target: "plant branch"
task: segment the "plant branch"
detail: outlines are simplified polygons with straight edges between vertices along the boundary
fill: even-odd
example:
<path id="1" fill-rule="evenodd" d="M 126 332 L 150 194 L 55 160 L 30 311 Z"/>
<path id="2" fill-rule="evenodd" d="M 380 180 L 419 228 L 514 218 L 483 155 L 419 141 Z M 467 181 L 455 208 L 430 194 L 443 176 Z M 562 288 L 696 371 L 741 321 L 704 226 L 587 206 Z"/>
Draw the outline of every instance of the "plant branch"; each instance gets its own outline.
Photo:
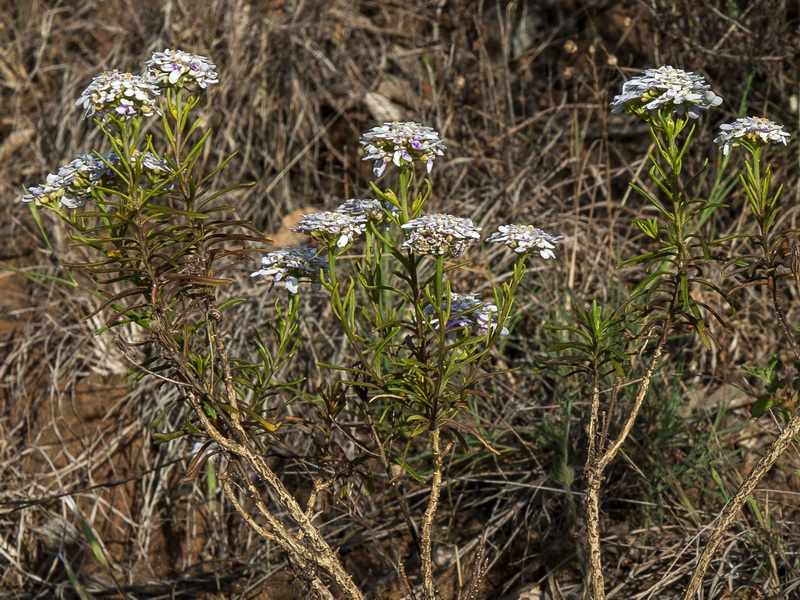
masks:
<path id="1" fill-rule="evenodd" d="M 684 596 L 684 600 L 691 600 L 696 594 L 702 584 L 702 580 L 716 552 L 724 540 L 725 534 L 761 479 L 767 474 L 776 461 L 800 432 L 800 411 L 795 413 L 784 429 L 758 461 L 742 483 L 733 497 L 729 499 L 718 518 L 713 532 L 703 550 Z M 800 359 L 800 349 L 786 321 L 778 293 L 778 286 L 773 273 L 767 276 L 767 286 L 771 289 L 775 314 L 782 332 L 796 358 Z"/>
<path id="2" fill-rule="evenodd" d="M 225 477 L 222 482 L 225 495 L 228 498 L 235 510 L 246 523 L 259 535 L 264 539 L 272 542 L 282 547 L 291 558 L 291 562 L 297 566 L 304 573 L 309 573 L 301 554 L 287 549 L 290 541 L 288 537 L 284 537 L 285 532 L 281 532 L 280 535 L 275 535 L 260 525 L 240 502 L 233 488 L 230 478 Z M 319 597 L 325 600 L 334 600 L 334 594 L 316 577 L 309 577 L 308 579 L 312 587 Z M 264 511 L 258 511 L 263 515 Z"/>
<path id="3" fill-rule="evenodd" d="M 768 286 L 771 290 L 775 315 L 784 337 L 787 341 L 796 359 L 800 360 L 800 348 L 794 335 L 791 331 L 787 323 L 783 309 L 780 301 L 778 287 L 776 279 L 773 274 L 768 277 Z"/>
<path id="4" fill-rule="evenodd" d="M 311 521 L 295 498 L 290 494 L 276 474 L 268 466 L 263 456 L 246 443 L 237 442 L 223 435 L 206 414 L 197 396 L 193 393 L 188 393 L 187 398 L 208 434 L 219 446 L 235 456 L 244 460 L 271 489 L 277 502 L 287 510 L 291 519 L 297 524 L 304 536 L 308 538 L 312 551 L 311 555 L 306 555 L 301 547 L 283 546 L 291 555 L 296 554 L 313 562 L 330 574 L 345 595 L 353 600 L 364 600 L 364 597 L 334 552 Z M 250 496 L 261 513 L 266 519 L 269 514 L 273 526 L 280 525 L 278 537 L 289 537 L 289 534 L 263 503 L 258 501 L 260 495 L 249 478 L 245 478 Z M 234 426 L 241 429 L 241 425 L 237 422 Z"/>
<path id="5" fill-rule="evenodd" d="M 391 490 L 400 507 L 407 525 L 408 529 L 418 553 L 421 557 L 421 545 L 419 535 L 415 524 L 411 516 L 407 501 L 405 497 L 400 493 L 397 484 L 397 478 L 392 475 L 390 463 L 371 414 L 366 400 L 362 400 L 364 414 L 372 436 L 377 446 L 380 461 L 386 472 Z"/>
<path id="6" fill-rule="evenodd" d="M 432 552 L 432 528 L 439 501 L 442 483 L 443 458 L 440 445 L 440 430 L 433 422 L 428 430 L 433 458 L 433 472 L 431 484 L 431 491 L 427 507 L 422 521 L 421 544 L 421 568 L 423 579 L 423 590 L 426 600 L 434 600 L 437 595 L 433 577 Z"/>
<path id="7" fill-rule="evenodd" d="M 600 439 L 590 439 L 590 452 L 585 471 L 587 481 L 585 502 L 586 508 L 587 543 L 589 555 L 589 587 L 591 600 L 601 600 L 605 599 L 604 582 L 600 544 L 600 492 L 605 469 L 615 457 L 631 431 L 641 409 L 652 379 L 653 374 L 658 364 L 673 321 L 669 318 L 664 326 L 658 342 L 648 364 L 629 415 L 617 437 L 606 450 L 600 450 L 601 443 Z M 595 381 L 593 392 L 592 411 L 599 411 L 599 389 Z M 590 428 L 595 429 L 595 438 L 597 438 L 596 427 L 598 416 L 594 413 L 590 419 Z"/>
<path id="8" fill-rule="evenodd" d="M 705 545 L 684 596 L 684 600 L 690 600 L 694 599 L 702 583 L 703 578 L 715 554 L 723 542 L 727 532 L 737 515 L 760 481 L 772 467 L 778 458 L 800 432 L 800 412 L 797 412 L 777 438 L 770 446 L 765 454 L 761 457 L 747 476 L 735 494 L 726 504 L 717 520 L 714 531 Z"/>

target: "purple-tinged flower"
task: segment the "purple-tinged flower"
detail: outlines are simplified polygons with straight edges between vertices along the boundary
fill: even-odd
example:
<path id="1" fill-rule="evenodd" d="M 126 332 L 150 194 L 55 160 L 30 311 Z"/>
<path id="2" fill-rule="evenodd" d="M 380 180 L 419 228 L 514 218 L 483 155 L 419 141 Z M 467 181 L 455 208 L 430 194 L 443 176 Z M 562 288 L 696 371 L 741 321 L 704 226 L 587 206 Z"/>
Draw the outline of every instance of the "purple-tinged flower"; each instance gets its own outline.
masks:
<path id="1" fill-rule="evenodd" d="M 294 232 L 308 235 L 326 244 L 332 241 L 336 242 L 337 247 L 342 248 L 351 243 L 364 232 L 367 220 L 365 215 L 350 214 L 334 211 L 329 211 L 303 215 L 303 219 L 290 229 Z"/>
<path id="2" fill-rule="evenodd" d="M 140 164 L 143 170 L 147 171 L 168 173 L 172 171 L 167 160 L 159 157 L 150 152 L 142 152 L 139 150 L 133 150 L 131 157 L 131 165 Z M 121 163 L 121 159 L 116 153 L 102 154 L 102 156 L 109 163 L 114 166 L 119 166 Z"/>
<path id="3" fill-rule="evenodd" d="M 21 201 L 27 203 L 33 202 L 38 206 L 52 202 L 60 202 L 64 195 L 66 188 L 72 184 L 72 178 L 68 177 L 62 177 L 57 174 L 50 173 L 46 177 L 45 181 L 42 185 L 28 187 L 26 194 L 22 196 Z M 76 206 L 82 206 L 82 204 L 77 204 Z"/>
<path id="4" fill-rule="evenodd" d="M 720 125 L 721 133 L 713 142 L 718 144 L 724 155 L 728 155 L 732 147 L 743 145 L 752 149 L 760 148 L 770 143 L 781 143 L 786 146 L 791 134 L 783 130 L 783 126 L 765 118 L 755 117 L 737 118 L 733 123 Z"/>
<path id="5" fill-rule="evenodd" d="M 91 154 L 79 154 L 77 159 L 69 163 L 80 170 L 88 178 L 91 183 L 96 184 L 110 179 L 116 177 L 116 173 L 109 165 L 119 161 L 118 157 L 116 153 L 106 153 L 101 155 Z"/>
<path id="6" fill-rule="evenodd" d="M 537 249 L 543 259 L 555 258 L 553 251 L 556 243 L 565 237 L 552 235 L 530 225 L 520 225 L 512 224 L 499 226 L 498 231 L 489 236 L 486 240 L 487 243 L 503 243 L 518 253 L 527 253 Z"/>
<path id="7" fill-rule="evenodd" d="M 56 174 L 49 174 L 44 184 L 28 188 L 28 193 L 21 198 L 22 202 L 34 202 L 37 206 L 50 202 L 55 202 L 69 209 L 76 209 L 84 206 L 87 201 L 92 200 L 92 192 L 95 186 L 113 187 L 119 179 L 113 168 L 120 164 L 120 157 L 115 153 L 99 154 L 80 154 L 68 164 L 61 167 Z M 134 151 L 131 158 L 132 162 L 140 161 L 144 171 L 171 172 L 168 163 L 152 154 Z"/>
<path id="8" fill-rule="evenodd" d="M 283 280 L 288 292 L 294 294 L 298 293 L 298 283 L 301 278 L 310 280 L 313 290 L 319 290 L 322 282 L 321 276 L 328 280 L 329 266 L 326 260 L 318 255 L 318 250 L 309 247 L 287 248 L 271 252 L 262 258 L 260 269 L 252 273 L 252 277 L 272 276 L 271 290 L 275 283 Z"/>
<path id="9" fill-rule="evenodd" d="M 496 329 L 498 309 L 494 303 L 484 302 L 479 299 L 478 294 L 473 293 L 464 295 L 451 292 L 449 314 L 445 328 L 446 333 L 455 329 L 466 328 L 473 334 L 483 335 Z M 438 332 L 439 326 L 439 320 L 436 309 L 432 305 L 428 305 L 423 308 L 423 314 L 430 316 L 430 323 Z M 447 313 L 447 299 L 443 297 L 441 305 L 441 312 Z M 503 327 L 500 334 L 505 335 L 509 334 L 507 328 Z"/>
<path id="10" fill-rule="evenodd" d="M 134 150 L 131 154 L 131 164 L 135 166 L 137 164 L 141 165 L 143 171 L 151 171 L 154 173 L 171 173 L 172 169 L 169 165 L 166 158 L 160 158 L 151 152 L 143 152 L 140 150 Z M 113 164 L 119 164 L 119 156 L 112 154 L 113 160 Z"/>
<path id="11" fill-rule="evenodd" d="M 390 215 L 399 215 L 400 211 L 397 207 L 386 201 L 382 202 L 377 199 L 349 199 L 336 208 L 336 212 L 352 216 L 363 216 L 366 220 L 377 224 L 384 223 L 390 220 Z"/>
<path id="12" fill-rule="evenodd" d="M 216 65 L 206 57 L 178 50 L 167 49 L 162 52 L 154 52 L 151 59 L 143 63 L 150 68 L 147 73 L 148 77 L 158 81 L 162 86 L 191 87 L 197 86 L 205 90 L 208 84 L 218 83 L 218 75 L 216 71 Z"/>
<path id="13" fill-rule="evenodd" d="M 167 160 L 163 158 L 159 158 L 154 154 L 149 152 L 141 153 L 135 150 L 131 159 L 139 161 L 144 169 L 155 172 L 163 172 L 168 173 L 172 171 L 172 170 Z"/>
<path id="14" fill-rule="evenodd" d="M 60 167 L 56 174 L 48 174 L 43 185 L 28 188 L 28 193 L 21 198 L 22 202 L 34 202 L 37 206 L 50 202 L 55 202 L 69 209 L 76 209 L 84 206 L 86 202 L 92 199 L 93 186 L 114 176 L 113 172 L 97 155 L 81 154 L 68 164 Z"/>
<path id="15" fill-rule="evenodd" d="M 447 255 L 458 256 L 480 239 L 480 227 L 475 226 L 470 219 L 457 217 L 452 215 L 439 213 L 422 216 L 411 220 L 401 226 L 406 232 L 406 239 L 402 246 L 409 249 L 412 253 L 430 255 Z"/>
<path id="16" fill-rule="evenodd" d="M 613 113 L 627 112 L 637 114 L 648 120 L 661 110 L 668 114 L 683 115 L 685 111 L 691 119 L 698 118 L 701 111 L 721 104 L 723 99 L 710 90 L 703 77 L 698 75 L 668 66 L 663 66 L 656 69 L 647 69 L 642 76 L 635 77 L 623 84 L 622 94 L 616 96 L 611 103 Z"/>
<path id="17" fill-rule="evenodd" d="M 115 114 L 125 119 L 140 116 L 150 116 L 163 113 L 156 103 L 159 93 L 158 84 L 152 80 L 139 76 L 114 70 L 95 77 L 75 104 L 82 106 L 86 118 L 96 113 L 105 114 Z"/>
<path id="18" fill-rule="evenodd" d="M 387 122 L 382 125 L 374 128 L 362 135 L 360 142 L 365 149 L 366 154 L 362 160 L 376 160 L 373 172 L 376 177 L 381 176 L 390 161 L 399 167 L 405 164 L 411 164 L 417 161 L 422 162 L 426 165 L 427 172 L 430 174 L 434 159 L 444 154 L 445 146 L 439 139 L 438 133 L 431 128 L 414 122 Z"/>

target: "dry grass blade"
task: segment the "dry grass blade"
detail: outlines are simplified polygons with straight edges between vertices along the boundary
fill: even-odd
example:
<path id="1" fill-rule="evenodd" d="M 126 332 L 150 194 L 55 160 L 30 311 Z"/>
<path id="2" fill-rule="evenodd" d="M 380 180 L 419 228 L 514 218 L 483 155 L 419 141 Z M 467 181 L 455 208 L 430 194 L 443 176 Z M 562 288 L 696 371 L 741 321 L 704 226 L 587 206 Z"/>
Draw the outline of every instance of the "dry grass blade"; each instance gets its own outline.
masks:
<path id="1" fill-rule="evenodd" d="M 534 370 L 545 353 L 543 324 L 566 319 L 569 307 L 621 295 L 641 279 L 641 272 L 629 268 L 615 287 L 608 282 L 620 260 L 645 250 L 649 242 L 631 220 L 653 216 L 626 182 L 645 183 L 652 141 L 638 123 L 606 109 L 623 81 L 643 68 L 669 63 L 704 74 L 725 101 L 723 111 L 699 123 L 696 137 L 711 140 L 718 124 L 746 109 L 784 123 L 794 140 L 773 161 L 773 177 L 786 183 L 782 226 L 798 228 L 800 188 L 797 183 L 800 61 L 797 3 L 770 1 L 472 0 L 390 2 L 375 0 L 214 0 L 210 2 L 109 0 L 105 2 L 17 2 L 0 16 L 0 266 L 31 271 L 37 279 L 0 269 L 0 573 L 3 598 L 100 597 L 117 591 L 86 550 L 73 519 L 55 499 L 66 489 L 104 546 L 122 589 L 132 597 L 295 598 L 303 591 L 280 552 L 243 526 L 211 475 L 225 468 L 215 456 L 192 483 L 181 478 L 193 455 L 185 441 L 154 445 L 147 424 L 179 395 L 154 381 L 134 388 L 118 381 L 129 360 L 108 338 L 93 336 L 102 322 L 81 320 L 97 303 L 40 277 L 66 277 L 58 263 L 86 259 L 49 214 L 41 214 L 52 254 L 32 217 L 15 199 L 76 155 L 105 144 L 72 104 L 93 77 L 105 69 L 140 70 L 139 57 L 171 46 L 214 57 L 222 76 L 201 114 L 217 134 L 199 160 L 202 167 L 238 152 L 218 186 L 257 182 L 230 195 L 238 217 L 269 233 L 285 232 L 284 218 L 370 194 L 371 165 L 361 160 L 358 135 L 387 118 L 422 122 L 439 130 L 449 150 L 434 172 L 434 210 L 471 216 L 476 223 L 527 222 L 567 236 L 559 273 L 535 268 L 498 368 L 518 368 L 475 403 L 476 429 L 501 455 L 488 457 L 477 445 L 444 465 L 447 483 L 430 533 L 439 546 L 458 550 L 430 558 L 443 598 L 498 598 L 512 587 L 534 581 L 545 598 L 580 597 L 583 581 L 575 543 L 586 523 L 570 521 L 563 488 L 549 479 L 564 448 L 548 437 L 555 425 L 582 432 L 583 398 L 568 415 L 560 407 L 566 390 L 559 378 Z M 600 509 L 608 598 L 671 598 L 683 593 L 701 549 L 696 527 L 721 508 L 724 498 L 708 473 L 718 467 L 732 492 L 776 429 L 750 422 L 744 406 L 758 392 L 748 389 L 726 410 L 717 403 L 722 391 L 741 384 L 740 364 L 762 365 L 785 349 L 765 331 L 773 321 L 767 290 L 752 285 L 737 292 L 738 318 L 735 329 L 713 331 L 721 346 L 708 351 L 691 340 L 666 346 L 673 366 L 661 378 L 625 458 L 609 465 L 607 494 Z M 796 448 L 777 462 L 755 497 L 772 530 L 744 510 L 711 565 L 704 598 L 791 598 L 800 593 Z M 347 481 L 319 498 L 317 520 L 327 525 L 328 541 L 341 548 L 342 560 L 374 598 L 412 597 L 419 585 L 401 565 L 415 560 L 399 496 L 416 511 L 424 498 L 415 482 L 399 478 L 394 495 L 369 497 L 366 483 Z M 307 296 L 300 306 L 308 348 L 282 374 L 287 381 L 306 377 L 305 391 L 330 383 L 317 363 L 353 363 L 321 297 Z M 222 294 L 250 297 L 232 313 L 229 342 L 243 353 L 251 351 L 251 332 L 274 318 L 274 295 L 251 283 L 249 264 L 225 272 L 235 283 Z M 698 193 L 725 201 L 710 223 L 721 236 L 741 230 L 746 199 L 720 172 L 724 159 L 709 149 L 710 167 Z M 303 481 L 320 467 L 307 456 L 313 436 L 299 428 L 264 455 L 269 466 L 304 495 Z M 458 291 L 481 291 L 508 279 L 514 258 L 494 248 L 476 257 Z M 787 322 L 800 323 L 800 289 L 786 289 Z M 565 448 L 571 467 L 581 464 L 586 448 L 573 436 Z M 455 556 L 475 558 L 470 582 L 459 581 Z M 694 411 L 663 412 L 674 396 Z M 304 410 L 291 404 L 285 414 L 300 421 Z M 707 453 L 696 454 L 698 440 L 713 440 Z M 345 456 L 357 448 L 342 436 Z M 389 480 L 376 466 L 375 481 Z M 582 472 L 570 489 L 582 489 Z"/>

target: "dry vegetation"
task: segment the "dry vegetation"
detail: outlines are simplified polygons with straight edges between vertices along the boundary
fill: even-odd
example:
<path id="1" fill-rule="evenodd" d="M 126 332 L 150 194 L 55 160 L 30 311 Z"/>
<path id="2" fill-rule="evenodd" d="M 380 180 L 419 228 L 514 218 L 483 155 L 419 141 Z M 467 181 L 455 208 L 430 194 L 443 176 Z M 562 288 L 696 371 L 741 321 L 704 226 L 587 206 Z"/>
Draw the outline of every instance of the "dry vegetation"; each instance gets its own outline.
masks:
<path id="1" fill-rule="evenodd" d="M 800 188 L 797 184 L 800 75 L 800 16 L 796 1 L 579 0 L 369 0 L 175 1 L 118 0 L 54 3 L 28 0 L 0 12 L 0 183 L 3 266 L 56 276 L 62 274 L 27 208 L 16 202 L 23 190 L 78 154 L 103 144 L 72 104 L 93 76 L 109 67 L 139 71 L 143 56 L 170 46 L 213 57 L 222 82 L 209 91 L 205 119 L 216 135 L 204 160 L 210 166 L 234 150 L 240 152 L 220 183 L 257 182 L 233 196 L 238 214 L 284 244 L 293 214 L 367 194 L 372 166 L 359 160 L 359 135 L 383 120 L 415 120 L 435 127 L 449 147 L 434 172 L 434 208 L 457 212 L 487 226 L 505 221 L 530 222 L 565 237 L 557 265 L 534 269 L 501 363 L 516 368 L 479 406 L 476 419 L 502 456 L 490 458 L 477 447 L 454 458 L 436 533 L 443 597 L 456 597 L 470 576 L 478 539 L 484 534 L 490 567 L 481 598 L 565 598 L 581 590 L 580 564 L 575 543 L 581 523 L 570 517 L 570 494 L 581 488 L 580 472 L 570 491 L 550 479 L 557 452 L 546 428 L 573 418 L 568 463 L 583 464 L 579 397 L 570 416 L 558 405 L 566 393 L 561 381 L 533 371 L 548 342 L 542 323 L 564 321 L 568 303 L 619 296 L 640 274 L 632 270 L 611 284 L 616 264 L 647 242 L 630 221 L 645 213 L 625 183 L 643 180 L 650 137 L 639 121 L 606 109 L 624 80 L 642 69 L 667 63 L 704 74 L 726 103 L 700 120 L 698 138 L 712 139 L 719 123 L 743 113 L 767 116 L 785 125 L 795 141 L 775 156 L 775 177 L 786 183 L 784 226 L 797 227 Z M 94 300 L 58 284 L 0 270 L 0 478 L 0 598 L 77 598 L 60 554 L 94 598 L 118 595 L 57 494 L 68 489 L 96 532 L 118 577 L 132 598 L 295 598 L 299 593 L 282 557 L 244 527 L 204 476 L 185 482 L 187 442 L 153 445 L 147 423 L 171 398 L 169 390 L 146 382 L 133 390 L 119 378 L 128 368 L 120 350 L 94 334 L 102 321 L 82 321 Z M 753 286 L 737 295 L 739 312 L 728 331 L 715 331 L 720 347 L 707 352 L 688 335 L 676 341 L 641 426 L 612 471 L 603 508 L 609 598 L 670 598 L 680 590 L 702 538 L 699 534 L 777 427 L 767 419 L 747 421 L 752 394 L 739 367 L 782 352 L 763 291 Z M 797 448 L 791 448 L 759 490 L 708 578 L 706 599 L 799 597 L 800 510 Z M 398 511 L 389 497 L 368 498 L 355 483 L 331 501 L 323 516 L 348 565 L 376 598 L 400 598 L 392 560 L 408 559 Z M 348 361 L 318 298 L 306 297 L 304 334 L 310 342 L 286 377 L 305 376 L 312 387 L 324 382 L 315 361 Z M 234 342 L 245 349 L 251 328 L 270 318 L 273 299 L 251 283 L 249 265 L 241 265 L 238 288 L 224 293 L 250 298 L 230 327 Z M 720 234 L 741 227 L 741 193 L 729 191 L 730 175 L 717 176 L 721 156 L 708 144 L 710 164 L 700 194 L 724 198 L 731 208 L 717 212 L 713 225 Z M 477 260 L 462 290 L 479 290 L 508 273 L 511 258 L 499 251 Z M 56 254 L 67 260 L 73 251 L 54 217 L 41 213 Z M 271 459 L 290 481 L 315 465 L 277 453 Z M 423 501 L 419 485 L 402 483 L 411 503 Z M 791 322 L 800 323 L 797 295 L 788 299 Z M 308 435 L 299 431 L 286 444 L 305 449 Z"/>

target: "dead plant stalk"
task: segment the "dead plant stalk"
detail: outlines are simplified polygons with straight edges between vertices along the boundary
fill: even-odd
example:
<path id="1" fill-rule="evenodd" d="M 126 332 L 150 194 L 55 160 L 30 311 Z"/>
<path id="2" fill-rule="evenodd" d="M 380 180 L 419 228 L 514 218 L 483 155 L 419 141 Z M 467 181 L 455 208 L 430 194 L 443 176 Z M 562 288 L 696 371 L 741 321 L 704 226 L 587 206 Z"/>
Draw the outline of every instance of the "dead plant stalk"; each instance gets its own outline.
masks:
<path id="1" fill-rule="evenodd" d="M 800 432 L 800 413 L 797 413 L 756 464 L 741 485 L 735 494 L 727 503 L 720 514 L 713 531 L 701 554 L 683 598 L 689 600 L 695 598 L 707 570 L 716 552 L 721 545 L 729 528 L 757 485 L 771 468 L 777 459 L 786 449 Z"/>

